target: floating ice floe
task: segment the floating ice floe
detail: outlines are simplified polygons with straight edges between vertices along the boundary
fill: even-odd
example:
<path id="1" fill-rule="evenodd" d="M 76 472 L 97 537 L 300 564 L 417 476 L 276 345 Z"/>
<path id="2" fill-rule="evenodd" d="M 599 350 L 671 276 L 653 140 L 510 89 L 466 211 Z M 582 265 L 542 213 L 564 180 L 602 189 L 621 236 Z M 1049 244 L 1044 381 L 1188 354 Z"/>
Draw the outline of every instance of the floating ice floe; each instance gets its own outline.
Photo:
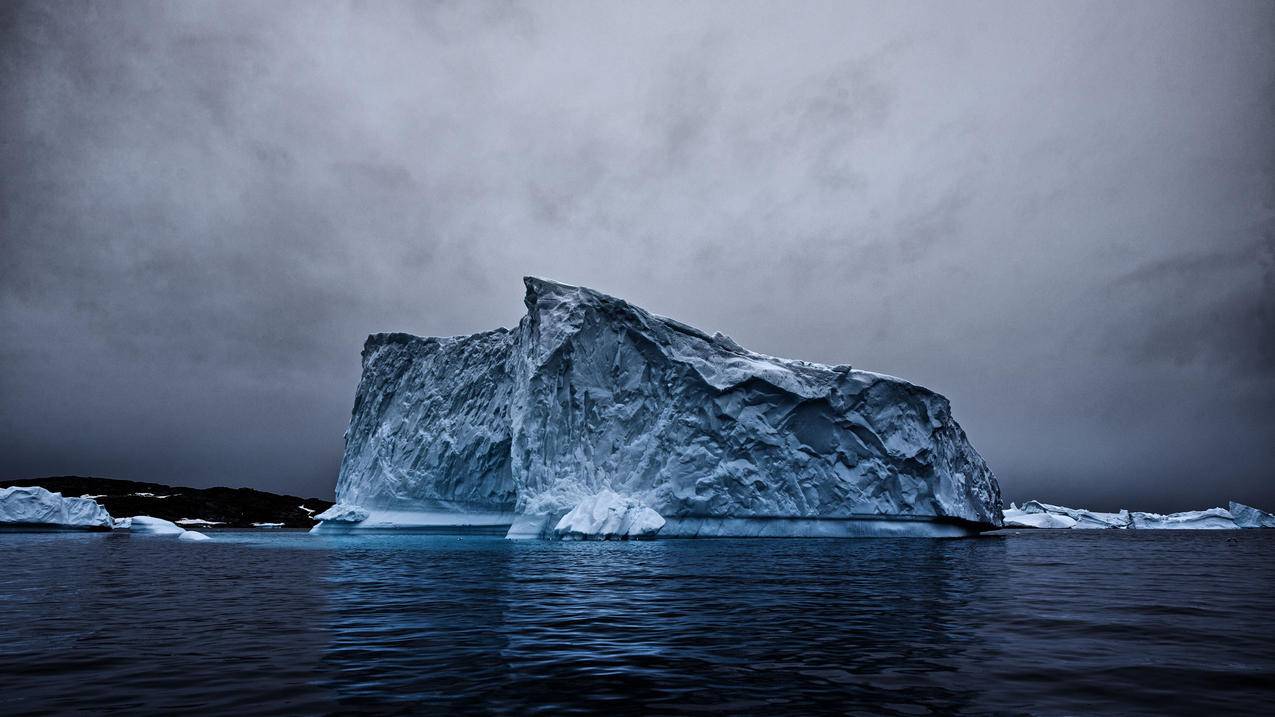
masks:
<path id="1" fill-rule="evenodd" d="M 558 521 L 552 531 L 557 537 L 565 539 L 591 539 L 614 540 L 651 538 L 658 534 L 667 521 L 658 513 L 635 498 L 620 495 L 607 488 L 595 495 L 582 501 Z"/>
<path id="2" fill-rule="evenodd" d="M 284 527 L 285 524 L 280 522 L 263 522 L 259 523 L 252 523 L 253 528 L 266 529 L 276 529 Z"/>
<path id="3" fill-rule="evenodd" d="M 178 537 L 179 540 L 188 541 L 207 541 L 212 540 L 210 537 L 197 531 L 185 530 Z"/>
<path id="4" fill-rule="evenodd" d="M 210 527 L 224 524 L 224 522 L 218 521 L 212 521 L 201 519 L 184 518 L 176 521 L 176 524 L 184 526 L 191 526 Z"/>
<path id="5" fill-rule="evenodd" d="M 52 492 L 37 486 L 16 486 L 0 489 L 0 529 L 13 530 L 110 530 L 113 524 L 112 518 L 105 508 L 93 500 L 85 498 L 65 498 L 60 493 Z"/>
<path id="6" fill-rule="evenodd" d="M 607 491 L 637 500 L 666 521 L 658 537 L 839 535 L 966 535 L 1001 525 L 1000 491 L 994 476 L 955 420 L 946 397 L 884 374 L 768 356 L 745 349 L 725 335 L 705 332 L 590 289 L 526 277 L 526 314 L 517 327 L 458 337 L 422 338 L 400 333 L 369 336 L 336 491 L 339 506 L 320 515 L 315 532 L 392 529 L 497 530 L 503 524 L 509 537 L 554 537 L 558 524 L 591 496 Z"/>

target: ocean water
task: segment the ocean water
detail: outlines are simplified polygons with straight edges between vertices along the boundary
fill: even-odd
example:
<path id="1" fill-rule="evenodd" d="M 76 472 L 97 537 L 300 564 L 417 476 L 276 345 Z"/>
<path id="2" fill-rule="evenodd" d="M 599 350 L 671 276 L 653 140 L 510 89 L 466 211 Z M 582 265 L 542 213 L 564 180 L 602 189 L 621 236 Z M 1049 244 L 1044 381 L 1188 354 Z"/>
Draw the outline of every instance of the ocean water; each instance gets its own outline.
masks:
<path id="1" fill-rule="evenodd" d="M 509 542 L 498 538 L 429 536 L 317 537 L 302 533 L 218 532 L 209 544 L 121 534 L 0 534 L 0 713 L 11 715 L 72 713 L 345 714 L 535 713 L 1001 715 L 1261 713 L 1275 703 L 1275 531 L 1169 532 L 1013 532 L 962 540 L 674 540 L 638 543 Z"/>

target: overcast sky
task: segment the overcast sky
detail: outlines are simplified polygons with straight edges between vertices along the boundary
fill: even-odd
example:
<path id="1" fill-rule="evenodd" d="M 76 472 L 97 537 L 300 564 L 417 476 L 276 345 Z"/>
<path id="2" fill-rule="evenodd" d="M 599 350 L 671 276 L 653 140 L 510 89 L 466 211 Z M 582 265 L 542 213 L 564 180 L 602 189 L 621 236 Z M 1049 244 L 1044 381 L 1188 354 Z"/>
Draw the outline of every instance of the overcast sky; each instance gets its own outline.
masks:
<path id="1" fill-rule="evenodd" d="M 1275 2 L 709 3 L 287 3 L 243 2 L 0 3 L 0 477 L 85 474 L 198 486 L 242 485 L 330 498 L 368 332 L 460 335 L 518 322 L 523 274 L 595 287 L 768 353 L 897 374 L 943 393 L 1010 499 L 1163 511 L 1224 505 L 1228 498 L 1275 507 Z"/>

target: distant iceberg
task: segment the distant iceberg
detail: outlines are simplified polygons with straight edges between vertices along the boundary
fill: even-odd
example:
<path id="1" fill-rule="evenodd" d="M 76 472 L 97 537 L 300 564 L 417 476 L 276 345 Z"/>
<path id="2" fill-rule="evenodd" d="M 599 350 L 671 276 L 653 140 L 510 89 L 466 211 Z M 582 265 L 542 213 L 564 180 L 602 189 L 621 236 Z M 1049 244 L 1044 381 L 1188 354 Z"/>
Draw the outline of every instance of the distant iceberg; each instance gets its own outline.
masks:
<path id="1" fill-rule="evenodd" d="M 178 537 L 179 540 L 196 542 L 213 540 L 210 537 L 197 531 L 188 530 L 184 530 Z"/>
<path id="2" fill-rule="evenodd" d="M 60 494 L 36 486 L 0 488 L 0 530 L 86 530 L 103 531 L 112 529 L 113 521 L 108 511 L 94 500 L 87 498 L 65 498 Z"/>
<path id="3" fill-rule="evenodd" d="M 1004 528 L 1013 528 L 1058 529 L 1070 529 L 1076 527 L 1078 521 L 1066 515 L 1043 512 L 1030 513 L 1019 509 L 1005 509 L 1004 514 Z"/>
<path id="4" fill-rule="evenodd" d="M 1139 529 L 1234 529 L 1239 528 L 1230 512 L 1221 508 L 1212 508 L 1207 510 L 1182 512 L 1165 515 L 1143 512 L 1131 513 L 1132 527 Z"/>
<path id="5" fill-rule="evenodd" d="M 1241 528 L 1275 528 L 1275 515 L 1231 500 L 1229 504 L 1229 511 L 1237 526 Z"/>
<path id="6" fill-rule="evenodd" d="M 1256 528 L 1275 528 L 1275 516 L 1255 508 L 1231 501 L 1229 510 L 1221 508 L 1165 514 L 1122 510 L 1117 513 L 1106 513 L 1063 507 L 1032 500 L 1026 502 L 1020 507 L 1014 504 L 1003 511 L 1005 528 L 1094 529 L 1098 528 L 1152 530 L 1158 529 L 1193 530 Z"/>
<path id="7" fill-rule="evenodd" d="M 995 478 L 953 417 L 947 398 L 921 387 L 883 374 L 768 356 L 746 350 L 724 335 L 707 333 L 590 289 L 525 278 L 527 314 L 516 328 L 442 339 L 382 333 L 369 337 L 337 486 L 338 506 L 320 515 L 314 533 L 376 530 L 505 531 L 510 538 L 646 534 L 662 519 L 658 536 L 963 535 L 1001 526 L 1000 491 Z M 600 496 L 617 495 L 649 509 L 618 509 L 620 533 L 608 533 L 612 502 L 600 522 L 593 518 Z"/>
<path id="8" fill-rule="evenodd" d="M 1023 514 L 1048 514 L 1068 518 L 1073 521 L 1073 525 L 1067 526 L 1056 526 L 1078 529 L 1122 529 L 1130 527 L 1130 513 L 1126 510 L 1122 510 L 1117 513 L 1106 513 L 1080 509 L 1064 507 L 1032 500 L 1024 503 L 1020 509 Z"/>

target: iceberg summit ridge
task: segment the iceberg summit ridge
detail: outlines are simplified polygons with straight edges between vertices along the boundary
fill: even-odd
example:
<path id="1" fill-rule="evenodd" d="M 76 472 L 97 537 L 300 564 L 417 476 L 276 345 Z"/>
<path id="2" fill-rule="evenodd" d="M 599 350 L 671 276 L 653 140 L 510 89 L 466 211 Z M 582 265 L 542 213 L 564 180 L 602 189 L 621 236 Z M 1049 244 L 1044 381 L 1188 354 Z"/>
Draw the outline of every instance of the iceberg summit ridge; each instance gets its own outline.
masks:
<path id="1" fill-rule="evenodd" d="M 506 532 L 512 537 L 585 537 L 587 507 L 576 512 L 568 530 L 555 530 L 566 515 L 584 504 L 639 506 L 640 526 L 665 521 L 658 537 L 776 535 L 960 535 L 1001 525 L 1000 491 L 995 477 L 954 419 L 946 397 L 885 374 L 774 357 L 746 350 L 723 334 L 710 334 L 591 289 L 526 277 L 526 314 L 517 327 L 446 338 L 423 338 L 397 332 L 369 336 L 336 490 L 338 504 L 368 513 L 364 520 L 323 521 L 315 531 L 414 528 Z"/>

